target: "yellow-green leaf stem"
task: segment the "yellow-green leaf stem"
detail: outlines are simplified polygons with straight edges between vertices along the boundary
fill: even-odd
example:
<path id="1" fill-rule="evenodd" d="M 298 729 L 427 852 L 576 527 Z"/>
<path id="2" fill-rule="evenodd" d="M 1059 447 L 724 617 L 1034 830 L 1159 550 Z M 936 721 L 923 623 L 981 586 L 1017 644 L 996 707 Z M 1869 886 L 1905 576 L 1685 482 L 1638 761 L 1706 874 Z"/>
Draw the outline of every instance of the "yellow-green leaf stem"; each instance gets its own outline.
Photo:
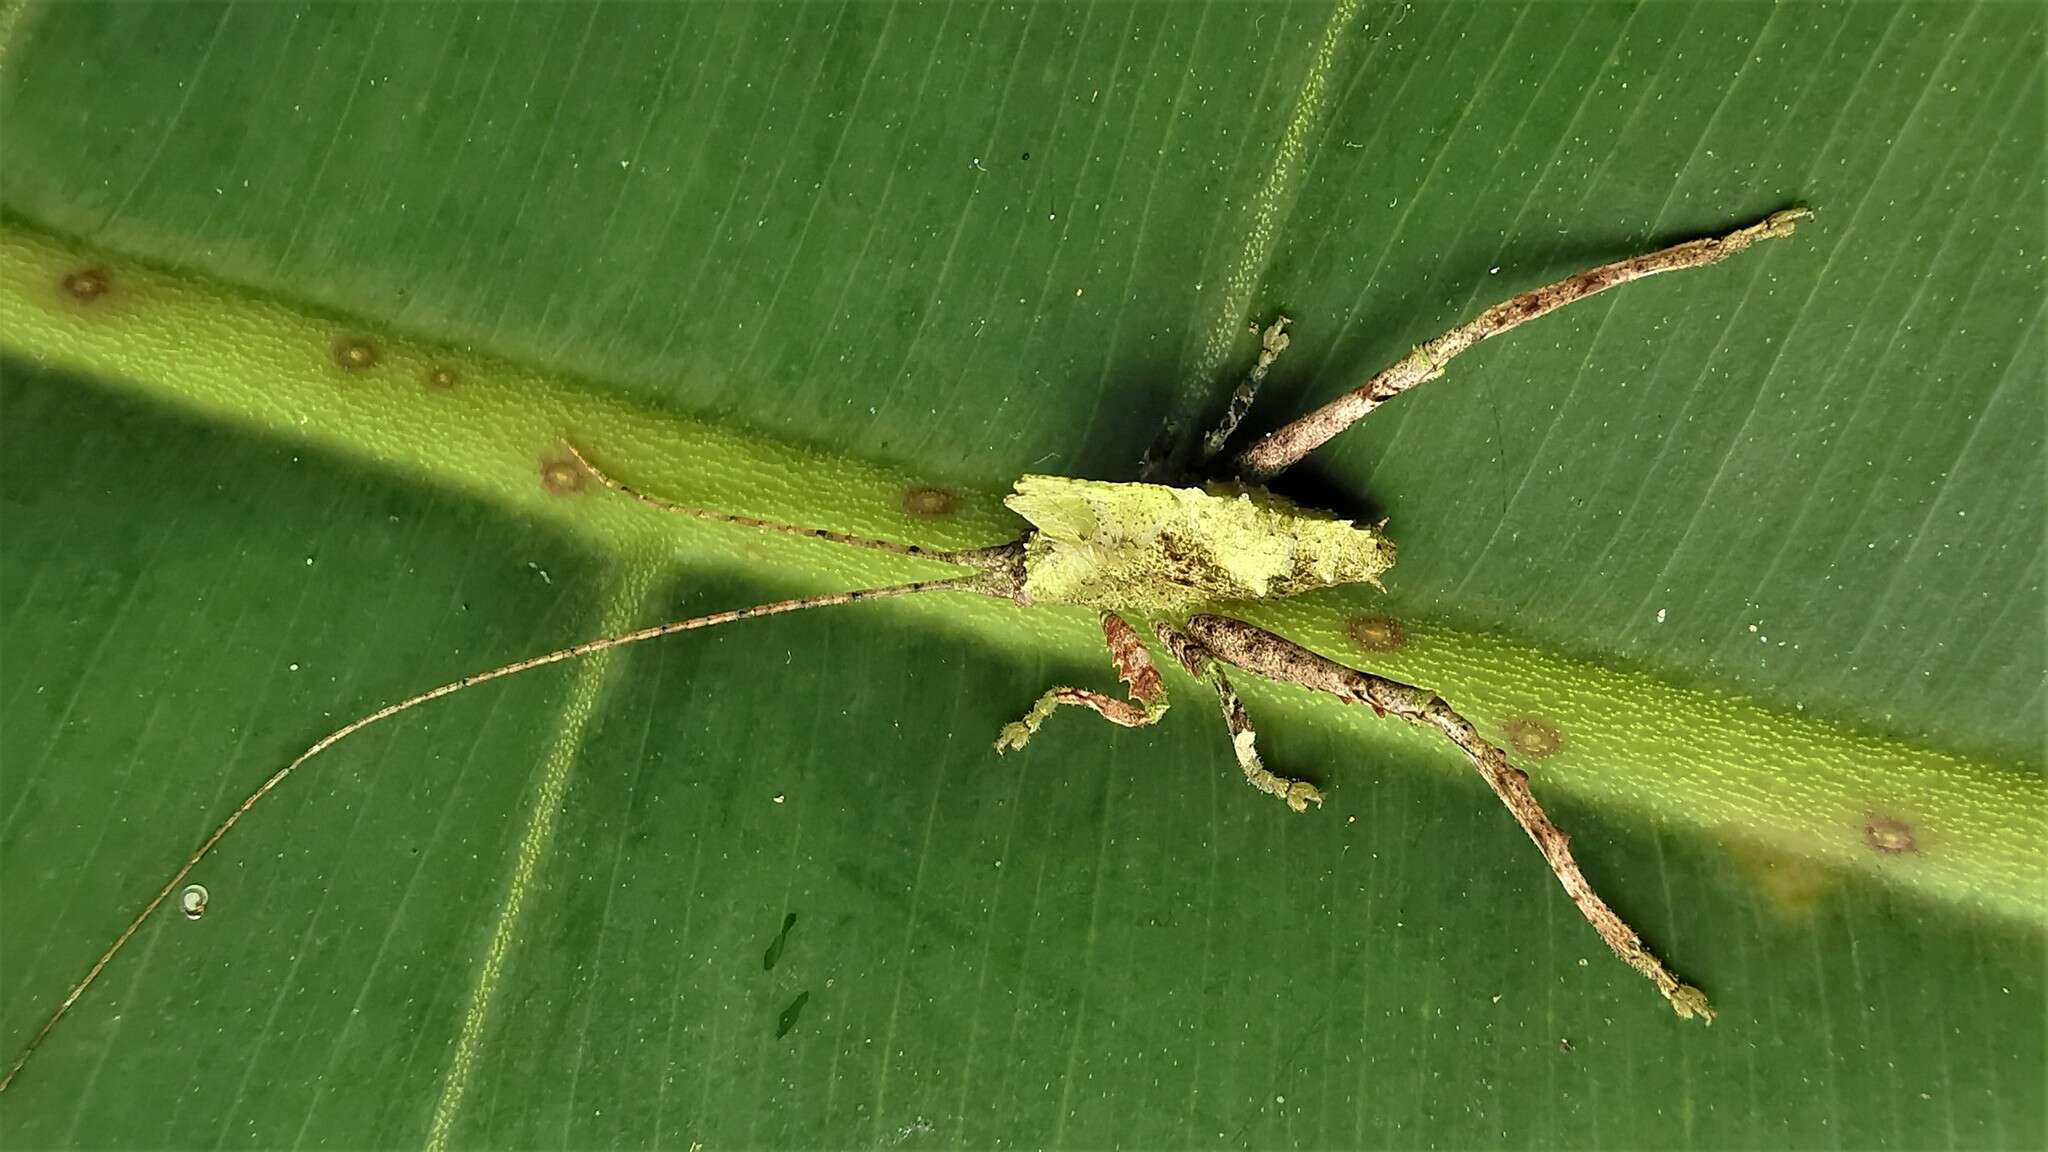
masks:
<path id="1" fill-rule="evenodd" d="M 613 498 L 578 468 L 562 445 L 573 442 L 609 471 L 676 502 L 807 526 L 826 522 L 853 533 L 950 547 L 1003 542 L 1022 528 L 994 496 L 928 489 L 914 477 L 628 406 L 562 378 L 322 316 L 85 252 L 14 225 L 0 232 L 0 316 L 7 350 L 37 362 L 131 385 L 152 398 L 224 423 L 279 436 L 556 521 L 614 552 L 651 537 L 675 541 L 691 558 L 752 560 L 764 551 L 804 557 L 826 574 L 866 579 L 904 567 L 843 550 L 664 517 Z"/>
<path id="2" fill-rule="evenodd" d="M 564 524 L 615 555 L 663 542 L 678 561 L 742 566 L 815 587 L 895 580 L 919 562 L 662 515 L 584 482 L 560 446 L 570 440 L 615 474 L 677 503 L 947 548 L 1001 542 L 1022 530 L 994 492 L 944 492 L 906 474 L 608 400 L 565 376 L 538 372 L 79 250 L 13 223 L 0 233 L 0 324 L 7 353 L 111 382 L 210 419 L 281 437 Z M 1565 792 L 1727 840 L 1731 870 L 1752 876 L 1759 851 L 1798 874 L 1824 877 L 1842 868 L 1877 875 L 1921 895 L 2031 922 L 2048 922 L 2039 880 L 2048 868 L 2048 791 L 2040 777 L 2006 766 L 1852 734 L 1743 700 L 1577 662 L 1507 641 L 1419 622 L 1359 621 L 1370 599 L 1347 592 L 1255 606 L 1245 616 L 1343 660 L 1436 689 L 1511 750 L 1545 793 Z M 945 595 L 907 609 L 1004 645 L 1049 647 L 1074 660 L 1099 660 L 1090 614 L 1050 607 L 1025 611 L 976 597 Z M 1343 724 L 1377 742 L 1428 738 L 1292 690 L 1245 685 L 1267 723 Z M 1364 778 L 1358 765 L 1289 765 L 1329 786 L 1333 810 L 1342 811 L 1344 786 Z M 1463 763 L 1445 750 L 1447 772 Z"/>

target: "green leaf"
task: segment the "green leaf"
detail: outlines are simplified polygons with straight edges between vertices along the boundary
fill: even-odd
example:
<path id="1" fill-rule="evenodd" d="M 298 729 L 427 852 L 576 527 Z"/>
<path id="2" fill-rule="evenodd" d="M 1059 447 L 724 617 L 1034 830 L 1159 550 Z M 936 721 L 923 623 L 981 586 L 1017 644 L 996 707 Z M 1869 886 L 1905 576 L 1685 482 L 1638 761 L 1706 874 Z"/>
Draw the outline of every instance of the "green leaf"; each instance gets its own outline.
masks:
<path id="1" fill-rule="evenodd" d="M 927 565 L 660 515 L 579 480 L 564 441 L 642 489 L 694 506 L 953 548 L 1018 532 L 999 497 L 1025 471 L 1129 480 L 1165 421 L 1197 435 L 1258 348 L 1248 323 L 1295 318 L 1249 430 L 1273 428 L 1495 300 L 1594 263 L 1806 203 L 1816 219 L 1728 264 L 1622 288 L 1489 343 L 1320 451 L 1283 488 L 1386 529 L 1402 547 L 1386 596 L 1317 594 L 1256 617 L 1341 659 L 1436 687 L 1518 755 L 1603 893 L 1722 1013 L 1711 1031 L 1681 1024 L 1600 946 L 1515 827 L 1447 746 L 1293 691 L 1243 684 L 1269 764 L 1326 790 L 1323 810 L 1297 817 L 1240 783 L 1220 722 L 1185 677 L 1163 725 L 1129 732 L 1063 713 L 1007 758 L 989 746 L 1049 683 L 1114 684 L 1087 614 L 943 596 L 756 621 L 609 653 L 474 689 L 349 738 L 278 787 L 197 870 L 205 915 L 149 919 L 0 1100 L 10 1145 L 1565 1145 L 2036 1146 L 2045 1140 L 2044 779 L 2043 15 L 2028 5 L 833 5 L 16 5 L 0 13 L 0 405 L 0 1033 L 9 1059 L 211 826 L 323 732 L 431 685 L 606 631 L 801 592 L 913 577 Z"/>

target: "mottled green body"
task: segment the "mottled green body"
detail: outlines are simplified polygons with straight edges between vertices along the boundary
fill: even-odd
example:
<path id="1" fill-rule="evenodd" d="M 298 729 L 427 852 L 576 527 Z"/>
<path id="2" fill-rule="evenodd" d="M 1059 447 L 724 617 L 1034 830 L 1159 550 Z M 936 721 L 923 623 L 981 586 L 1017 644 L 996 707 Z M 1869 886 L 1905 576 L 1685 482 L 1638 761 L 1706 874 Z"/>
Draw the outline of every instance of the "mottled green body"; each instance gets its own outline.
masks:
<path id="1" fill-rule="evenodd" d="M 1027 539 L 1025 593 L 1031 602 L 1069 603 L 1148 616 L 1190 612 L 1206 606 L 1283 597 L 1320 588 L 1360 582 L 1375 584 L 1394 561 L 1395 547 L 1375 529 L 1297 506 L 1260 488 L 1214 486 L 1204 489 L 1026 475 L 1005 502 L 1038 529 Z"/>

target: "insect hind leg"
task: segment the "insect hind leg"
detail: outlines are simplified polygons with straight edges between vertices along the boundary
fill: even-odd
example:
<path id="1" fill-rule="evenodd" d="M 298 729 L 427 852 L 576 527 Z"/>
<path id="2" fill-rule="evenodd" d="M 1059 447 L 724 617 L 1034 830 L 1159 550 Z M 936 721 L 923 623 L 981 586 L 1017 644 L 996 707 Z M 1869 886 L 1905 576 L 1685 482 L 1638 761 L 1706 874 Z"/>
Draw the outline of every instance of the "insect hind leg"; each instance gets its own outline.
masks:
<path id="1" fill-rule="evenodd" d="M 1538 849 L 1566 894 L 1616 956 L 1653 982 L 1678 1017 L 1713 1021 L 1714 1013 L 1700 989 L 1681 981 L 1647 946 L 1636 931 L 1598 895 L 1569 850 L 1569 837 L 1552 822 L 1530 789 L 1528 775 L 1510 763 L 1504 751 L 1481 736 L 1476 727 L 1434 692 L 1348 667 L 1247 622 L 1226 617 L 1199 614 L 1188 621 L 1187 629 L 1217 662 L 1240 667 L 1273 680 L 1326 693 L 1346 702 L 1368 705 L 1381 716 L 1393 715 L 1420 728 L 1436 730 L 1457 746 Z"/>

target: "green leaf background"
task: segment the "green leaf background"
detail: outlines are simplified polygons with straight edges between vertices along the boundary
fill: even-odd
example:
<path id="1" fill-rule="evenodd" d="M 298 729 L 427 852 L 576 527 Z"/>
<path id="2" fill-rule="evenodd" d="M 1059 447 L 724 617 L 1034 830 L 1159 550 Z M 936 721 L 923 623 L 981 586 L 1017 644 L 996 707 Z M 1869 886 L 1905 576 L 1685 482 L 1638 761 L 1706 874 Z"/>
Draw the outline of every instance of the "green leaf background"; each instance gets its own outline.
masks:
<path id="1" fill-rule="evenodd" d="M 1191 428 L 1223 398 L 1255 348 L 1245 326 L 1285 310 L 1297 328 L 1251 423 L 1271 428 L 1494 300 L 1595 262 L 1806 203 L 1815 220 L 1732 263 L 1621 289 L 1492 343 L 1319 452 L 1286 487 L 1348 514 L 1386 516 L 1403 552 L 1386 597 L 1330 595 L 1270 617 L 1337 656 L 1438 686 L 1497 735 L 1540 722 L 1560 749 L 1524 762 L 1604 893 L 1723 1013 L 1711 1030 L 1681 1024 L 1597 943 L 1509 819 L 1444 746 L 1285 690 L 1246 687 L 1273 765 L 1326 786 L 1328 806 L 1296 818 L 1237 782 L 1219 722 L 1186 679 L 1164 725 L 1128 732 L 1063 714 L 1023 754 L 997 759 L 991 739 L 1049 683 L 1111 684 L 1085 616 L 936 598 L 745 623 L 481 687 L 345 742 L 279 788 L 200 869 L 207 915 L 152 919 L 0 1101 L 10 1146 L 1580 1146 L 2023 1147 L 2045 1142 L 2044 965 L 2044 17 L 2019 3 L 924 4 L 17 3 L 0 12 L 0 613 L 0 1025 L 10 1056 L 200 836 L 290 755 L 347 718 L 445 679 L 622 626 L 902 574 L 874 558 L 656 517 L 560 482 L 564 436 L 647 488 L 700 505 L 947 546 L 1003 540 L 1002 490 L 1026 470 L 1125 479 L 1167 419 Z M 1398 616 L 1407 644 L 1374 654 L 1346 635 L 1360 611 Z M 61 284 L 86 269 L 110 289 L 82 302 Z M 335 349 L 358 342 L 377 363 L 345 371 Z"/>

